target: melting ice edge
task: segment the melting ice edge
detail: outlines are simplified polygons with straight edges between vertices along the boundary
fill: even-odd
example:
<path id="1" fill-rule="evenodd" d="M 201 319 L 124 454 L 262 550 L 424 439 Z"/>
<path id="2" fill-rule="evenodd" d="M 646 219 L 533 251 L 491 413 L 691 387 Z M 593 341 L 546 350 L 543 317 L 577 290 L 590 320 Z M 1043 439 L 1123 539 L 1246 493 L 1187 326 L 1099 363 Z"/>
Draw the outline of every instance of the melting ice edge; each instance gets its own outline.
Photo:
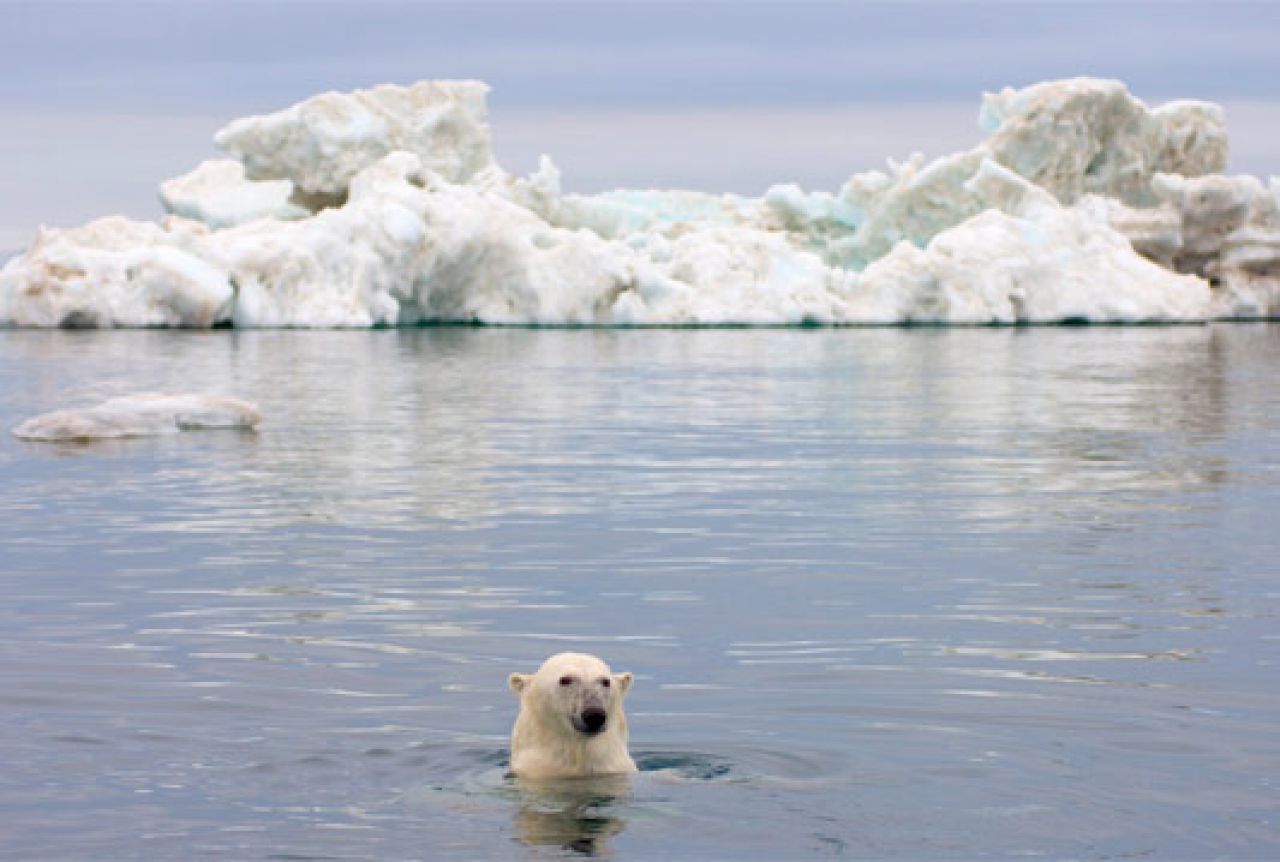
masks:
<path id="1" fill-rule="evenodd" d="M 1280 177 L 1224 176 L 1229 145 L 1222 108 L 1211 103 L 1178 100 L 1151 109 L 1116 81 L 1080 78 L 985 94 L 978 122 L 987 136 L 978 147 L 928 162 L 918 155 L 887 170 L 855 174 L 835 194 L 776 184 L 758 198 L 684 191 L 616 191 L 593 195 L 565 194 L 550 158 L 528 177 L 515 177 L 496 164 L 491 149 L 483 82 L 438 81 L 319 95 L 274 114 L 238 119 L 218 132 L 214 142 L 228 155 L 160 185 L 166 216 L 157 224 L 112 215 L 72 229 L 40 229 L 31 247 L 0 269 L 0 323 L 13 326 L 354 327 L 439 322 L 562 325 L 1000 324 L 1074 322 L 1182 322 L 1280 316 Z"/>

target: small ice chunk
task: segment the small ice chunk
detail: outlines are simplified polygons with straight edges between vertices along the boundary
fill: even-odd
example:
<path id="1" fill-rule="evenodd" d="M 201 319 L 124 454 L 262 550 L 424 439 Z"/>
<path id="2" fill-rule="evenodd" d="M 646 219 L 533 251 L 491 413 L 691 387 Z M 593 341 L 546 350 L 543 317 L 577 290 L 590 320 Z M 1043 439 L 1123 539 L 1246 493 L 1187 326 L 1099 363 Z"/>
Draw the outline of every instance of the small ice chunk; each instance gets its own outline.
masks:
<path id="1" fill-rule="evenodd" d="M 196 220 L 216 229 L 230 227 L 265 218 L 288 220 L 303 218 L 311 214 L 308 210 L 291 202 L 294 186 L 289 180 L 253 181 L 246 179 L 244 165 L 233 159 L 205 160 L 190 173 L 165 181 L 160 188 L 161 202 L 169 213 Z"/>
<path id="2" fill-rule="evenodd" d="M 235 398 L 194 393 L 169 395 L 147 393 L 113 398 L 91 408 L 57 410 L 30 418 L 11 430 L 14 435 L 24 440 L 58 442 L 158 435 L 196 429 L 221 429 L 254 430 L 262 419 L 256 405 Z"/>

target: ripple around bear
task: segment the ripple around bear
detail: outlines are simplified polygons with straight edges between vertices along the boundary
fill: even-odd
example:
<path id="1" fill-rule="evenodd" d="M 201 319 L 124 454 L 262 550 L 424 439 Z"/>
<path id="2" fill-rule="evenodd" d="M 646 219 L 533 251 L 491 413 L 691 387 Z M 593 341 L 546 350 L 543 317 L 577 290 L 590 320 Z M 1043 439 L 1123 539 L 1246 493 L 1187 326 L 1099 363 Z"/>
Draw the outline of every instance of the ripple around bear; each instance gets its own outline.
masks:
<path id="1" fill-rule="evenodd" d="M 562 653 L 549 657 L 534 674 L 511 673 L 509 687 L 521 698 L 521 708 L 512 732 L 511 769 L 519 777 L 529 779 L 563 779 L 636 772 L 636 766 L 628 751 L 628 727 L 622 701 L 634 678 L 630 672 L 612 673 L 607 664 L 594 656 L 576 653 Z"/>

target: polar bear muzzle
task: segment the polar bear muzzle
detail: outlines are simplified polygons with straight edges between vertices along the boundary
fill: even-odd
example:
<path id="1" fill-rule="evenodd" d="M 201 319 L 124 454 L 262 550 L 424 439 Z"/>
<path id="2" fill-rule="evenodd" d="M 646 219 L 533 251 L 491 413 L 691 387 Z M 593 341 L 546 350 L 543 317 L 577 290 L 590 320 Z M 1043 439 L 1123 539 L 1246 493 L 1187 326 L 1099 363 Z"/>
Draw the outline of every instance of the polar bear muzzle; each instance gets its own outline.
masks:
<path id="1" fill-rule="evenodd" d="M 608 716 L 606 711 L 602 708 L 597 706 L 589 706 L 573 716 L 572 721 L 574 728 L 579 732 L 592 735 L 602 732 L 605 728 Z"/>

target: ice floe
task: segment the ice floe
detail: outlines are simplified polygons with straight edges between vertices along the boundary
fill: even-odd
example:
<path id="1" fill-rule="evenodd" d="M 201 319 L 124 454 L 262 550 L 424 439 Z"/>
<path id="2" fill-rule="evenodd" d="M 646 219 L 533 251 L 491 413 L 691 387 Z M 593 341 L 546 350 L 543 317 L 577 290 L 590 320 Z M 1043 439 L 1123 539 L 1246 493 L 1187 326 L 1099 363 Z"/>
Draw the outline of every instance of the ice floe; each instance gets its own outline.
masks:
<path id="1" fill-rule="evenodd" d="M 492 158 L 483 82 L 448 81 L 322 94 L 274 114 L 235 120 L 214 139 L 228 155 L 160 186 L 167 217 L 154 224 L 110 216 L 76 229 L 41 229 L 31 247 L 0 270 L 0 322 L 23 326 L 366 326 L 445 322 L 571 325 L 858 324 L 1000 324 L 1078 321 L 1157 322 L 1269 317 L 1280 313 L 1280 181 L 1224 176 L 1228 139 L 1222 110 L 1210 103 L 1179 101 L 1150 109 L 1116 81 L 1078 78 L 986 95 L 978 119 L 987 137 L 973 149 L 926 162 L 920 155 L 854 175 L 836 191 L 810 191 L 780 183 L 756 198 L 678 190 L 621 190 L 593 195 L 567 194 L 549 157 L 528 178 L 504 172 Z"/>
<path id="2" fill-rule="evenodd" d="M 225 429 L 252 430 L 262 421 L 258 409 L 250 403 L 230 397 L 201 394 L 138 394 L 113 398 L 93 407 L 52 411 L 26 420 L 12 430 L 14 435 L 24 440 L 57 442 L 158 435 L 197 429 Z"/>

